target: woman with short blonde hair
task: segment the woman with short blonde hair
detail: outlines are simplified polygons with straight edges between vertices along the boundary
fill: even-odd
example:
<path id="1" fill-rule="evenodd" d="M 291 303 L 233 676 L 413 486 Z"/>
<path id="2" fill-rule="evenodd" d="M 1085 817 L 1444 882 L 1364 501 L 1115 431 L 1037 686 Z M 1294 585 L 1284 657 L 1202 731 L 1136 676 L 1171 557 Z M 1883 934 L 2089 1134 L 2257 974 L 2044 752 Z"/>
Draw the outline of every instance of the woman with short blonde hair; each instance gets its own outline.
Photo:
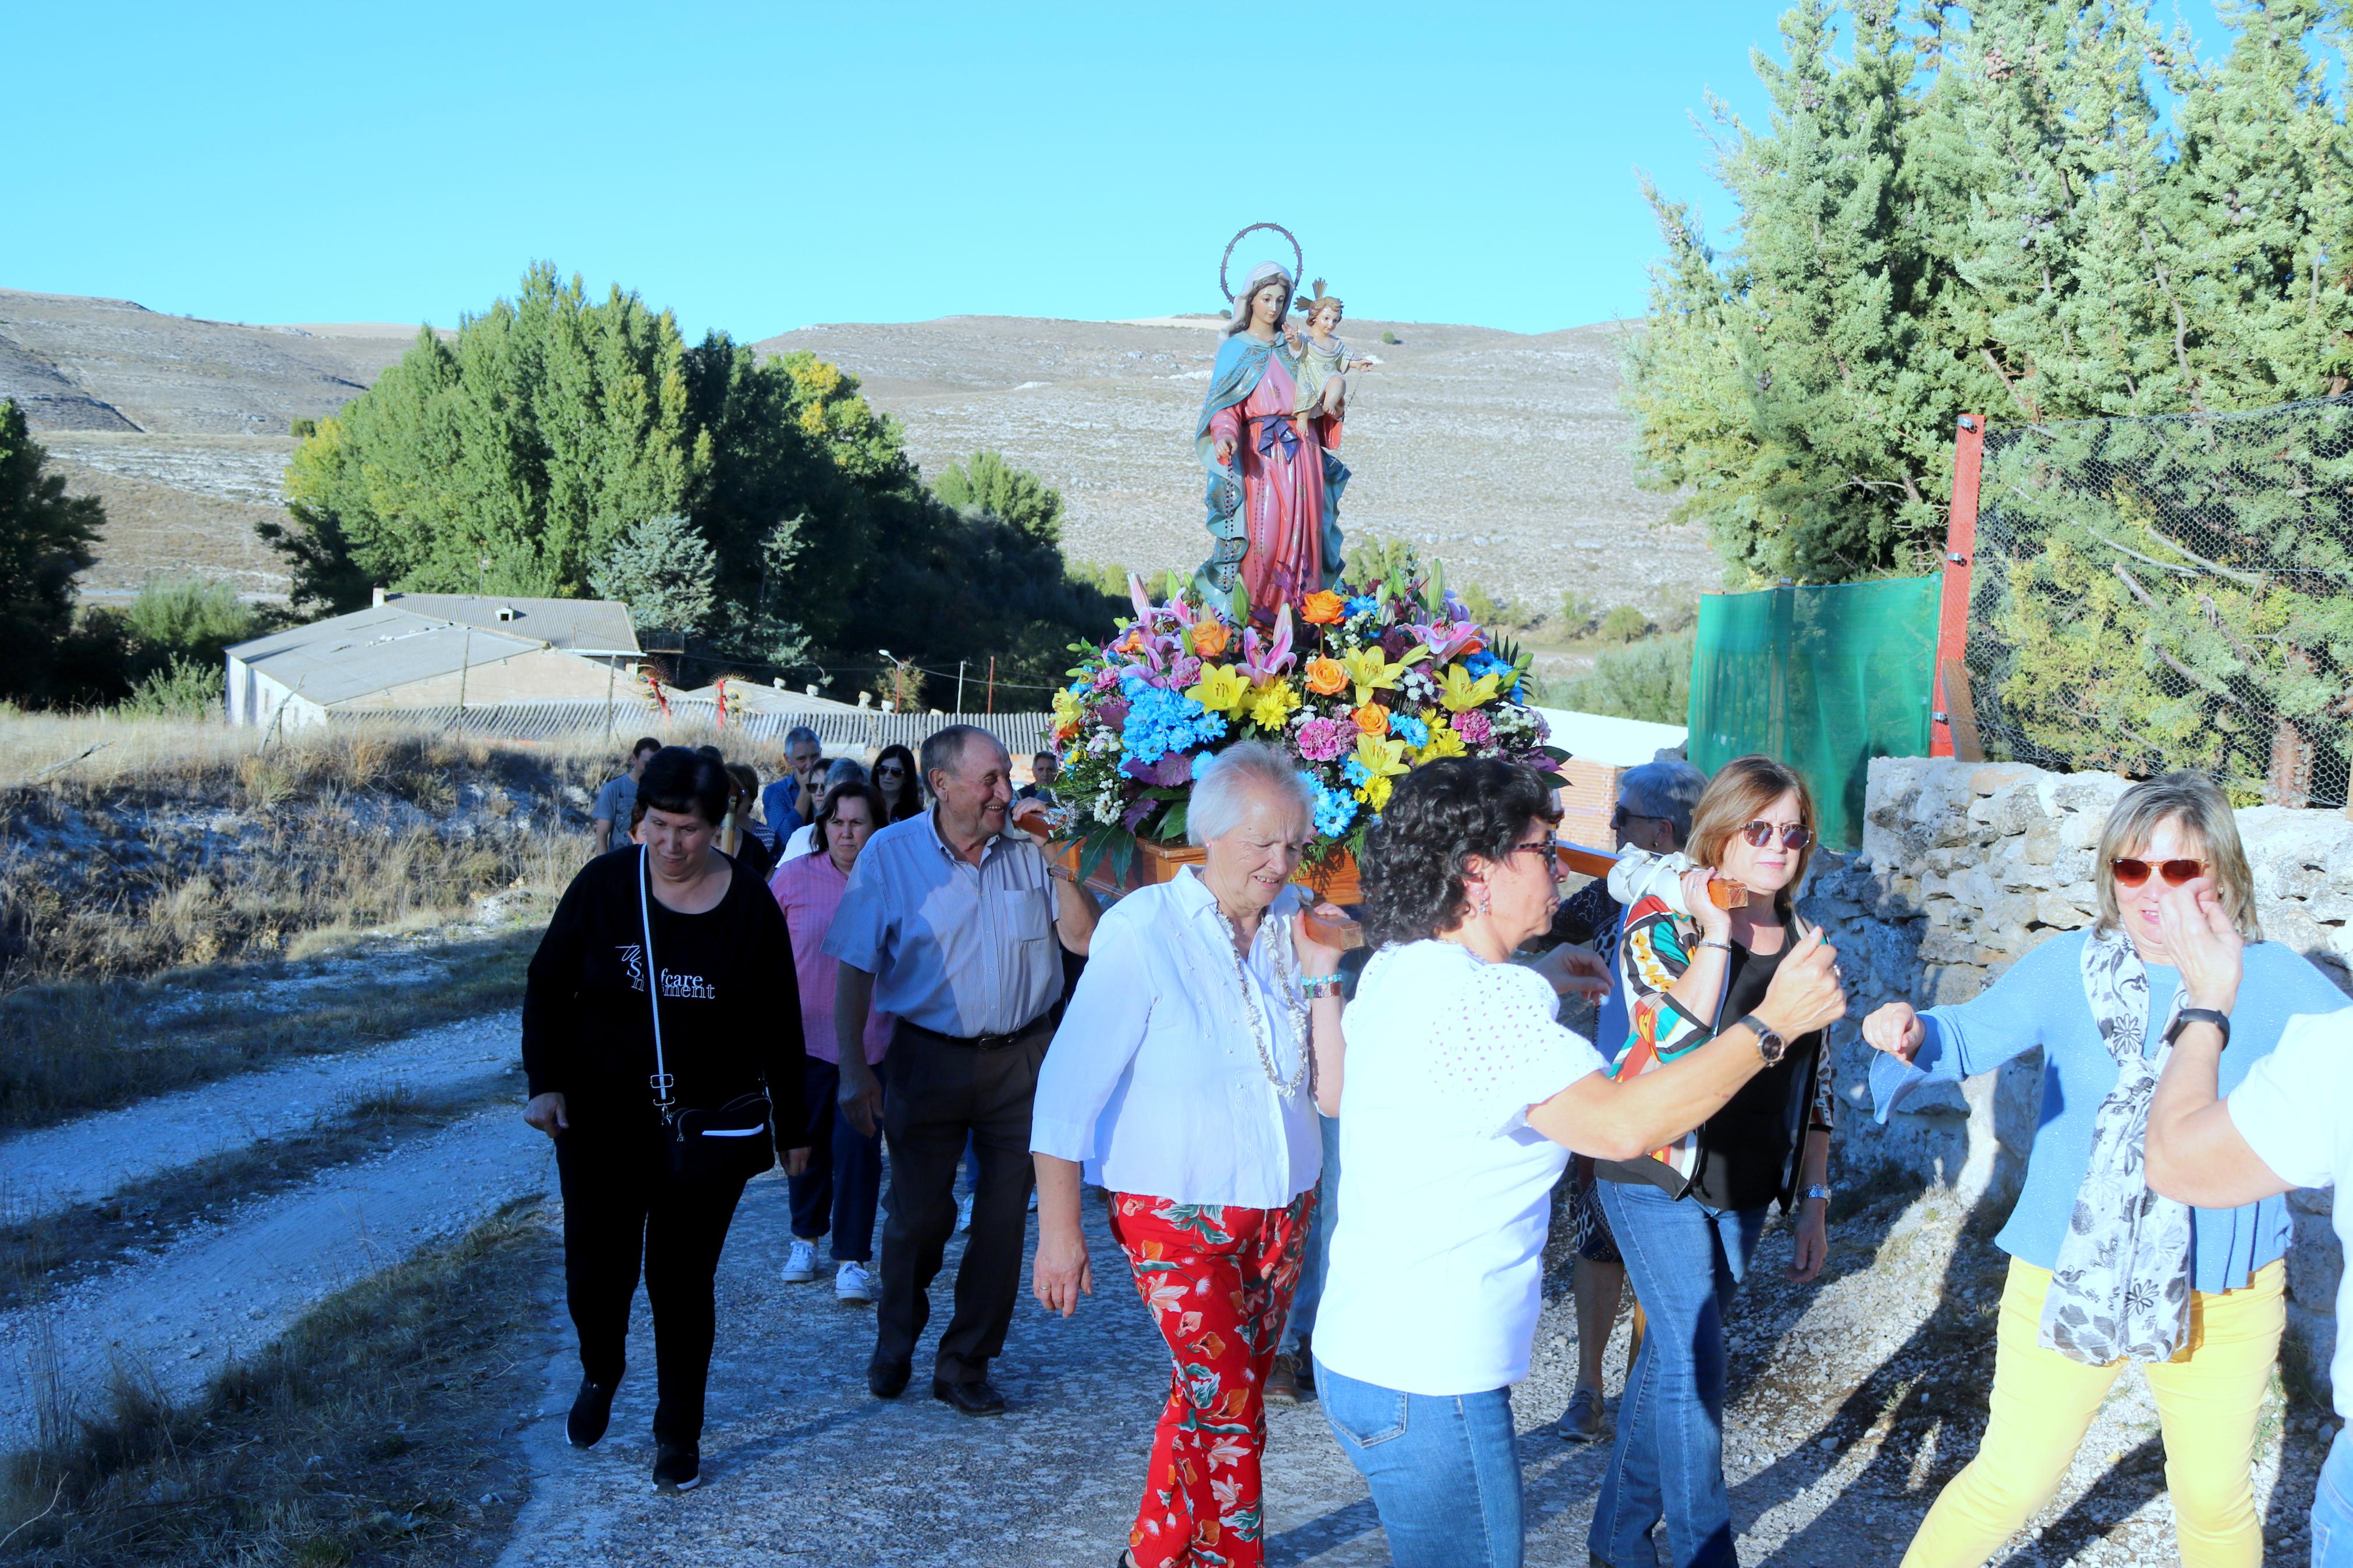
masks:
<path id="1" fill-rule="evenodd" d="M 2250 872 L 2229 802 L 2210 779 L 2185 771 L 2132 785 L 2111 810 L 2089 875 L 2098 884 L 2100 918 L 2089 931 L 2052 935 L 1973 1001 L 1919 1013 L 1902 1001 L 1879 1008 L 1865 1024 L 1865 1039 L 1881 1053 L 1872 1081 L 1883 1121 L 1914 1087 L 1987 1072 L 2038 1046 L 2043 1052 L 2042 1110 L 2017 1203 L 1996 1242 L 2012 1257 L 1999 1314 L 1990 1418 L 1975 1458 L 1941 1493 L 1903 1560 L 1907 1568 L 1962 1568 L 1985 1562 L 2050 1501 L 2124 1363 L 2139 1362 L 2158 1406 L 2180 1559 L 2186 1568 L 2253 1568 L 2263 1553 L 2251 1478 L 2254 1435 L 2284 1321 L 2283 1262 L 2291 1229 L 2282 1196 L 2222 1209 L 2193 1208 L 2154 1194 L 2144 1179 L 2143 1143 L 2152 1093 L 2175 1035 L 2191 1022 L 2216 1024 L 2225 1036 L 2218 1082 L 2226 1095 L 2274 1048 L 2293 1015 L 2338 1010 L 2346 998 L 2318 969 L 2283 944 L 2262 941 Z M 2243 982 L 2230 998 L 2191 994 L 2168 951 L 2161 910 L 2211 881 L 2226 915 L 2246 941 Z"/>

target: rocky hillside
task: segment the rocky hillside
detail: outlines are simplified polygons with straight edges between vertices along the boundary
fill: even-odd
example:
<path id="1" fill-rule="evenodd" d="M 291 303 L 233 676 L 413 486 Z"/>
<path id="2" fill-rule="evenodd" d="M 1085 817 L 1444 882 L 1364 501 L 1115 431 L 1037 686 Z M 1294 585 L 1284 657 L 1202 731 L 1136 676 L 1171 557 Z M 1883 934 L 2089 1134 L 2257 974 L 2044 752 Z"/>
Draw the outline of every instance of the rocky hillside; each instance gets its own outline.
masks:
<path id="1" fill-rule="evenodd" d="M 1721 574 L 1697 529 L 1658 527 L 1665 504 L 1633 484 L 1630 425 L 1616 405 L 1620 322 L 1528 336 L 1482 328 L 1367 321 L 1348 323 L 1350 343 L 1382 363 L 1364 376 L 1344 452 L 1355 473 L 1343 511 L 1350 533 L 1407 537 L 1446 562 L 1453 577 L 1547 610 L 1571 590 L 1600 602 L 1667 609 L 1717 584 Z M 249 326 L 170 316 L 125 301 L 0 290 L 0 396 L 17 399 L 74 490 L 104 499 L 110 523 L 86 592 L 123 595 L 153 575 L 199 572 L 228 577 L 253 595 L 282 595 L 288 577 L 252 529 L 277 516 L 292 420 L 331 415 L 402 355 L 416 329 L 398 325 Z M 818 325 L 764 341 L 764 351 L 811 350 L 860 376 L 874 402 L 904 420 L 913 455 L 927 469 L 987 447 L 1045 476 L 1068 497 L 1067 542 L 1072 558 L 1145 570 L 1193 567 L 1204 552 L 1199 479 L 1189 439 L 1218 341 L 1215 317 L 1183 316 L 1118 323 L 961 316 L 920 323 Z"/>

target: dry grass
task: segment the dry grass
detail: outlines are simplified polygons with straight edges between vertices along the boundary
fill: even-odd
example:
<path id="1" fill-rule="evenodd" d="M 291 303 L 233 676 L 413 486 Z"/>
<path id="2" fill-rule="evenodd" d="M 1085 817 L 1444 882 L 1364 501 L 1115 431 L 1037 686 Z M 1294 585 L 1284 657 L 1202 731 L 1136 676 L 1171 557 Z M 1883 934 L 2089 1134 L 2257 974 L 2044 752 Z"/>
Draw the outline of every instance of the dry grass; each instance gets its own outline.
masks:
<path id="1" fill-rule="evenodd" d="M 118 1385 L 112 1414 L 12 1463 L 0 1509 L 0 1559 L 33 1564 L 260 1564 L 459 1563 L 488 1561 L 511 1525 L 528 1485 L 519 1450 L 497 1439 L 537 1374 L 523 1368 L 543 1317 L 535 1295 L 554 1262 L 554 1239 L 535 1205 L 514 1205 L 452 1245 L 429 1249 L 322 1302 L 251 1363 L 229 1368 L 201 1398 L 177 1407 L 134 1385 Z"/>

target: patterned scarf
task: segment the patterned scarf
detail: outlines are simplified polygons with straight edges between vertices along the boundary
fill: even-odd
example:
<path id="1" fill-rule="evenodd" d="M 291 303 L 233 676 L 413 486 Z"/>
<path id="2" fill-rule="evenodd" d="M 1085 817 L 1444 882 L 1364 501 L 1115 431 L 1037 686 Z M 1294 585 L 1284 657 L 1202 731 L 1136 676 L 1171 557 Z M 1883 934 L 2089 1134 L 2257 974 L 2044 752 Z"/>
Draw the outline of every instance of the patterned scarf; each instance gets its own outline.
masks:
<path id="1" fill-rule="evenodd" d="M 2044 1304 L 2039 1342 L 2083 1363 L 2099 1365 L 2123 1359 L 2152 1363 L 2170 1360 L 2186 1338 L 2189 1321 L 2191 1215 L 2189 1205 L 2154 1194 L 2144 1177 L 2144 1140 L 2148 1111 L 2169 1047 L 2145 1058 L 2149 994 L 2146 967 L 2127 936 L 2094 933 L 2084 945 L 2082 965 L 2086 997 L 2105 1045 L 2119 1068 L 2118 1081 L 2095 1111 L 2093 1148 Z M 2178 989 L 2164 1026 L 2181 1008 L 2184 995 Z"/>

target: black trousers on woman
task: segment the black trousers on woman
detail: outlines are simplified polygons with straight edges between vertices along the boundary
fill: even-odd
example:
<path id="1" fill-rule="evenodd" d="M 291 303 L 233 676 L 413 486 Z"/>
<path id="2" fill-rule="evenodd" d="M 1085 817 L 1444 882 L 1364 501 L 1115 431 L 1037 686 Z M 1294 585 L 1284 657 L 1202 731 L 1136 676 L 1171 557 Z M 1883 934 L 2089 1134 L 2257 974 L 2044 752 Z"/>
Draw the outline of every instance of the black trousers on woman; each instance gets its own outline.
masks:
<path id="1" fill-rule="evenodd" d="M 585 1376 L 602 1386 L 617 1385 L 625 1371 L 628 1323 L 641 1269 L 654 1321 L 658 1402 L 652 1429 L 657 1437 L 698 1443 L 703 1425 L 705 1394 L 715 1334 L 714 1276 L 723 1243 L 744 1184 L 741 1179 L 689 1184 L 664 1170 L 659 1138 L 587 1135 L 576 1126 L 557 1139 L 556 1151 L 565 1210 L 564 1238 L 567 1299 Z"/>

